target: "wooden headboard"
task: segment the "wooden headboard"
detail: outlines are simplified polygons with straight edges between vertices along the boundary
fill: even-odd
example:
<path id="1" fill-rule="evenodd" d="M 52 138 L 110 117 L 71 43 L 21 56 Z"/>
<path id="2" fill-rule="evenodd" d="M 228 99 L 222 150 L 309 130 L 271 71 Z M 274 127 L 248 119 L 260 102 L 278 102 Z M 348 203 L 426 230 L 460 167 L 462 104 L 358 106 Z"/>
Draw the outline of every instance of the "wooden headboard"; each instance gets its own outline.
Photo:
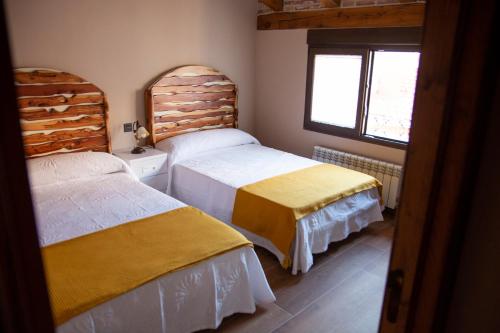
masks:
<path id="1" fill-rule="evenodd" d="M 30 68 L 17 68 L 15 72 L 15 81 L 17 90 L 19 111 L 26 157 L 30 158 L 60 153 L 83 151 L 102 151 L 111 152 L 108 127 L 108 116 L 106 96 L 98 87 L 75 75 L 52 69 Z"/>
<path id="2" fill-rule="evenodd" d="M 227 76 L 212 68 L 204 66 L 190 65 L 174 68 L 161 75 L 145 92 L 146 102 L 147 125 L 150 132 L 153 144 L 170 137 L 188 132 L 225 127 L 237 127 L 237 87 Z"/>

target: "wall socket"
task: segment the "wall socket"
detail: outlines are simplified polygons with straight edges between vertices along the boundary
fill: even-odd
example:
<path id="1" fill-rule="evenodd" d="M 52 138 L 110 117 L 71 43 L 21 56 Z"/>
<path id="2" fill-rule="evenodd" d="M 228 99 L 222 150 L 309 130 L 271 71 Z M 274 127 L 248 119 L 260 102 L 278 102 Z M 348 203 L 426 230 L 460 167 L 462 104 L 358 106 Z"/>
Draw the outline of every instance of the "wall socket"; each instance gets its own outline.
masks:
<path id="1" fill-rule="evenodd" d="M 133 123 L 125 123 L 124 122 L 123 127 L 124 132 L 132 132 L 133 130 Z"/>

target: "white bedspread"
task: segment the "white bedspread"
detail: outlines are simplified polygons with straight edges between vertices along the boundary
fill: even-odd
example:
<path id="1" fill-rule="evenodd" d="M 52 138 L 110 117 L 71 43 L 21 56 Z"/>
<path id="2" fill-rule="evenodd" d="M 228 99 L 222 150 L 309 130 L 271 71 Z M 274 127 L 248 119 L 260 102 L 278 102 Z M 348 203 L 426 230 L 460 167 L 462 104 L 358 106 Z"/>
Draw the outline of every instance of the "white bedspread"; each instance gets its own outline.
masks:
<path id="1" fill-rule="evenodd" d="M 93 308 L 73 318 L 57 328 L 58 332 L 188 332 L 201 329 L 216 328 L 224 317 L 237 312 L 250 313 L 255 312 L 255 303 L 268 303 L 276 300 L 270 289 L 257 256 L 252 248 L 240 248 L 226 253 L 181 270 L 167 274 L 142 286 Z M 40 244 L 44 246 L 152 215 L 168 211 L 186 205 L 138 182 L 129 174 L 121 172 L 89 178 L 32 187 Z"/>
<path id="2" fill-rule="evenodd" d="M 256 144 L 247 144 L 213 150 L 181 160 L 172 161 L 170 190 L 173 196 L 186 203 L 199 208 L 227 223 L 231 223 L 232 214 L 236 192 L 238 188 L 271 177 L 319 164 L 319 162 Z M 296 274 L 299 270 L 306 273 L 313 264 L 313 253 L 324 252 L 330 243 L 344 239 L 352 232 L 358 231 L 367 226 L 371 222 L 383 220 L 379 203 L 379 196 L 376 189 L 370 189 L 336 202 L 320 210 L 305 217 L 298 221 L 296 237 L 292 255 L 293 260 L 292 273 Z M 232 225 L 256 244 L 269 250 L 281 261 L 284 256 L 270 241 L 252 233 Z"/>
<path id="3" fill-rule="evenodd" d="M 37 222 L 40 244 L 44 246 L 118 225 L 127 222 L 186 206 L 185 204 L 137 181 L 130 175 L 123 172 L 97 176 L 91 179 L 75 180 L 41 186 L 32 187 L 32 192 L 34 199 L 37 216 Z"/>

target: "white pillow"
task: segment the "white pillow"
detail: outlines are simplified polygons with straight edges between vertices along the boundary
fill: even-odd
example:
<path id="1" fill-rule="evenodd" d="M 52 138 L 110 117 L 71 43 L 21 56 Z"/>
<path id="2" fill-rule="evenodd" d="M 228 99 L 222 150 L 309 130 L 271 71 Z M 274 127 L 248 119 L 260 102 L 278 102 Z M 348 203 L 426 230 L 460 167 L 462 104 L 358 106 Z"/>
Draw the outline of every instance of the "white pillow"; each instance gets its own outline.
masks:
<path id="1" fill-rule="evenodd" d="M 163 140 L 156 144 L 156 148 L 168 153 L 168 163 L 170 167 L 177 162 L 199 154 L 205 152 L 216 149 L 248 144 L 259 144 L 259 141 L 251 135 L 243 131 L 232 128 L 226 128 L 222 129 L 215 129 L 199 131 L 180 135 Z"/>
<path id="2" fill-rule="evenodd" d="M 58 183 L 81 178 L 95 177 L 101 175 L 119 172 L 125 172 L 130 173 L 128 166 L 120 159 L 108 153 L 100 152 L 80 152 L 74 153 L 59 154 L 43 157 L 35 158 L 27 160 L 27 164 L 31 186 L 38 186 Z"/>

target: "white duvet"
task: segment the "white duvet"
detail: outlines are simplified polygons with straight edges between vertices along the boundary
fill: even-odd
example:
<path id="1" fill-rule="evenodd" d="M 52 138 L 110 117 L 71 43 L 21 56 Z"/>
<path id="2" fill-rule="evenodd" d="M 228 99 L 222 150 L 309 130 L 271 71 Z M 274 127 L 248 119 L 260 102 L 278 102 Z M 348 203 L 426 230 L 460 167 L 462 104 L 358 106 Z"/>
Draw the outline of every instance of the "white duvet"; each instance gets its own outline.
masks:
<path id="1" fill-rule="evenodd" d="M 182 135 L 160 142 L 157 147 L 169 152 L 170 194 L 188 204 L 199 208 L 211 215 L 231 225 L 241 232 L 254 243 L 269 250 L 281 261 L 285 257 L 270 241 L 241 228 L 231 224 L 232 214 L 237 188 L 254 183 L 264 179 L 316 165 L 320 162 L 259 145 L 257 140 L 246 133 L 233 129 L 220 129 Z M 307 272 L 313 264 L 313 254 L 326 251 L 330 243 L 344 239 L 351 233 L 360 230 L 373 222 L 383 220 L 377 189 L 370 189 L 338 201 L 298 221 L 295 241 L 292 251 L 292 273 L 296 275 L 298 271 Z"/>
<path id="2" fill-rule="evenodd" d="M 71 319 L 57 328 L 57 332 L 186 332 L 217 327 L 223 318 L 236 312 L 251 313 L 255 312 L 255 304 L 273 302 L 275 298 L 268 284 L 259 261 L 252 248 L 241 248 L 218 256 L 181 270 L 167 274 L 142 286 L 104 303 Z M 30 160 L 29 165 L 40 244 L 43 246 L 94 232 L 120 224 L 185 206 L 180 202 L 138 182 L 121 163 L 106 169 L 103 175 L 99 170 L 81 174 L 81 179 L 63 171 L 73 164 L 67 156 L 63 162 L 54 157 L 58 163 L 50 162 L 51 157 L 44 160 Z M 97 163 L 114 163 L 118 160 L 108 155 L 101 159 L 97 158 Z M 73 159 L 82 164 L 89 162 L 86 157 Z M 50 170 L 45 173 L 41 169 L 53 169 L 56 163 L 58 171 Z"/>

